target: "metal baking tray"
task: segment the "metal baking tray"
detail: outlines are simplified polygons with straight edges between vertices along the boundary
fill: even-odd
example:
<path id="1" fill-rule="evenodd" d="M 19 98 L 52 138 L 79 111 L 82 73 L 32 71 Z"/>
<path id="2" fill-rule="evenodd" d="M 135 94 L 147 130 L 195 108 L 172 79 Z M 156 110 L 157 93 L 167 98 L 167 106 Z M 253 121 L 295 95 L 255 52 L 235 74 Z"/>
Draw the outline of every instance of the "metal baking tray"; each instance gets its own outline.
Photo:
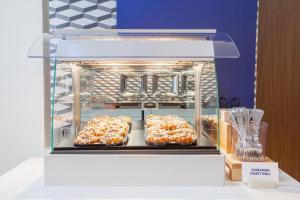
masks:
<path id="1" fill-rule="evenodd" d="M 110 147 L 117 146 L 125 146 L 127 145 L 129 140 L 128 135 L 122 143 L 114 144 L 99 144 L 101 143 L 97 144 L 72 144 L 76 147 L 108 147 L 112 146 Z"/>

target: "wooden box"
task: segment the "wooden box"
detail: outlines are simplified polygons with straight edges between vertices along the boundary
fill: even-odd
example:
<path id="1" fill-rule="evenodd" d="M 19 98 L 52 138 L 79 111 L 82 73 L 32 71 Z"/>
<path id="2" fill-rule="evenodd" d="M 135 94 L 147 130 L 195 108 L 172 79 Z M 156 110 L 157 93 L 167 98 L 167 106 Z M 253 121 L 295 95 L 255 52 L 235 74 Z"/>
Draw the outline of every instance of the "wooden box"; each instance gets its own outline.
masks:
<path id="1" fill-rule="evenodd" d="M 229 179 L 233 181 L 241 181 L 242 179 L 242 164 L 243 162 L 236 160 L 232 158 L 233 154 L 226 154 L 225 157 L 226 166 L 228 169 L 227 171 Z M 265 162 L 274 162 L 269 158 L 267 157 Z"/>

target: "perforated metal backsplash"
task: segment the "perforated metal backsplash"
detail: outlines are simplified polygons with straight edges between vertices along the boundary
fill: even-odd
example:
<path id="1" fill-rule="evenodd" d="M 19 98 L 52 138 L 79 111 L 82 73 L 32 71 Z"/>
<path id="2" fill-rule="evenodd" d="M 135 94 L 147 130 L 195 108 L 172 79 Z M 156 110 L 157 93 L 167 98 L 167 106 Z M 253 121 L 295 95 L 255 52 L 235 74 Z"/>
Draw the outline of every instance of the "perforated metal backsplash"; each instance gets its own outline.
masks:
<path id="1" fill-rule="evenodd" d="M 154 95 L 158 90 L 161 94 L 172 93 L 174 89 L 174 84 L 172 87 L 172 76 L 164 76 L 160 78 L 156 88 L 154 88 L 153 79 L 153 74 L 148 74 L 147 80 L 145 94 L 141 93 L 142 89 L 142 80 L 140 76 L 128 76 L 126 91 L 132 94 L 138 93 L 142 96 L 137 99 L 134 97 L 125 97 L 121 89 L 123 72 L 117 72 L 105 71 L 94 69 L 88 69 L 82 68 L 81 73 L 81 99 L 83 103 L 85 102 L 89 103 L 93 102 L 96 97 L 96 102 L 122 103 L 135 102 L 173 102 L 182 103 L 189 102 L 194 100 L 194 92 L 195 86 L 194 75 L 190 72 L 184 80 L 183 78 L 186 74 L 179 73 L 178 77 L 178 93 L 167 97 L 156 96 Z M 55 97 L 54 114 L 55 116 L 59 116 L 58 119 L 63 119 L 61 123 L 55 123 L 55 127 L 57 128 L 70 125 L 73 117 L 72 109 L 73 99 L 73 84 L 72 80 L 71 69 L 68 63 L 58 63 L 56 73 L 55 92 L 54 99 Z M 201 77 L 202 107 L 215 107 L 217 102 L 217 84 L 214 63 L 204 65 Z M 183 90 L 183 80 L 186 84 L 186 90 Z"/>
<path id="2" fill-rule="evenodd" d="M 136 98 L 140 101 L 156 101 L 160 97 L 154 98 L 154 93 L 155 91 L 152 84 L 153 80 L 153 75 L 146 75 L 147 81 L 145 85 L 146 92 L 142 92 L 142 88 L 143 82 L 139 76 L 133 76 L 125 77 L 126 81 L 126 88 L 123 93 L 120 89 L 121 81 L 121 77 L 124 76 L 124 73 L 114 72 L 95 72 L 94 79 L 93 91 L 93 95 L 100 95 L 109 96 L 119 102 L 125 102 L 131 99 L 136 99 Z M 162 93 L 166 93 L 172 91 L 172 80 L 168 77 L 161 77 L 158 82 L 158 86 L 156 90 Z M 176 101 L 180 101 L 182 99 L 179 97 L 173 97 L 172 100 Z M 180 84 L 181 80 L 179 78 L 179 92 L 181 89 Z M 128 93 L 134 95 L 126 97 Z M 169 99 L 166 96 L 165 99 Z"/>
<path id="3" fill-rule="evenodd" d="M 143 94 L 142 85 L 143 85 L 141 77 L 137 75 L 127 77 L 127 87 L 125 91 L 126 92 L 134 95 L 127 97 L 122 92 L 120 88 L 122 76 L 124 76 L 124 73 L 118 72 L 113 72 L 101 71 L 93 70 L 92 76 L 93 76 L 92 96 L 98 96 L 107 97 L 108 101 L 126 102 L 130 99 L 137 99 L 140 101 L 173 101 L 184 102 L 190 100 L 194 100 L 194 92 L 195 88 L 194 75 L 192 74 L 185 75 L 181 74 L 175 75 L 171 72 L 169 76 L 161 76 L 157 82 L 157 88 L 154 88 L 156 84 L 153 84 L 153 78 L 155 74 L 148 74 L 146 78 L 147 82 L 145 86 L 146 90 Z M 215 106 L 215 101 L 217 97 L 217 90 L 215 70 L 214 64 L 207 64 L 203 69 L 201 80 L 202 103 L 208 106 Z M 174 89 L 174 81 L 172 76 L 176 76 L 175 78 L 178 82 L 175 86 L 179 87 Z M 183 88 L 184 80 L 186 85 L 185 87 L 186 89 Z"/>

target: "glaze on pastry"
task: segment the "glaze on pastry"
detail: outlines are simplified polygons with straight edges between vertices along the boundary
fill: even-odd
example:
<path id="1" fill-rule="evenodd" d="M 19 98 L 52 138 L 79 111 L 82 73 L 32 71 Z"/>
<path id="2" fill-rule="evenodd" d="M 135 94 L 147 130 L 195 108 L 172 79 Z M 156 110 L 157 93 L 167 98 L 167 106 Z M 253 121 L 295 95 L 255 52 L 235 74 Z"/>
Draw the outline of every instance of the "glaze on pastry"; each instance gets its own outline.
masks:
<path id="1" fill-rule="evenodd" d="M 146 116 L 145 126 L 146 132 L 146 142 L 159 145 L 160 144 L 182 144 L 186 145 L 195 143 L 197 139 L 197 138 L 194 131 L 192 126 L 188 122 L 181 118 L 177 116 L 173 115 L 155 115 L 151 114 L 151 115 Z"/>
<path id="2" fill-rule="evenodd" d="M 125 142 L 129 131 L 129 125 L 132 121 L 131 117 L 126 116 L 122 116 L 114 117 L 106 115 L 102 115 L 94 118 L 88 121 L 86 126 L 80 131 L 74 140 L 74 144 L 76 145 L 89 144 L 98 144 L 115 145 L 120 144 Z"/>

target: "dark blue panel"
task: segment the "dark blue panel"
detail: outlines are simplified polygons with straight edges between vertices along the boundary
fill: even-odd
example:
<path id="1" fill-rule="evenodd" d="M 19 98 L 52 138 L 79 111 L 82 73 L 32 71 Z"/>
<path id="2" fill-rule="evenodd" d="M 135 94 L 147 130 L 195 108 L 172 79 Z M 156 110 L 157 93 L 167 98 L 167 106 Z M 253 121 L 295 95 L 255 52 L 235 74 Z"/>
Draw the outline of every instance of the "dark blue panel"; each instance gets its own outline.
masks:
<path id="1" fill-rule="evenodd" d="M 222 32 L 226 32 L 231 36 L 238 46 L 241 56 L 238 60 L 217 60 L 217 68 L 220 91 L 220 96 L 224 96 L 228 98 L 236 97 L 240 98 L 242 106 L 253 107 L 254 89 L 255 46 L 256 34 L 256 24 L 257 4 L 257 0 L 165 0 L 118 0 L 117 13 L 117 27 L 130 29 L 139 28 L 149 29 L 154 28 L 176 28 L 180 29 L 189 28 L 214 28 Z"/>

